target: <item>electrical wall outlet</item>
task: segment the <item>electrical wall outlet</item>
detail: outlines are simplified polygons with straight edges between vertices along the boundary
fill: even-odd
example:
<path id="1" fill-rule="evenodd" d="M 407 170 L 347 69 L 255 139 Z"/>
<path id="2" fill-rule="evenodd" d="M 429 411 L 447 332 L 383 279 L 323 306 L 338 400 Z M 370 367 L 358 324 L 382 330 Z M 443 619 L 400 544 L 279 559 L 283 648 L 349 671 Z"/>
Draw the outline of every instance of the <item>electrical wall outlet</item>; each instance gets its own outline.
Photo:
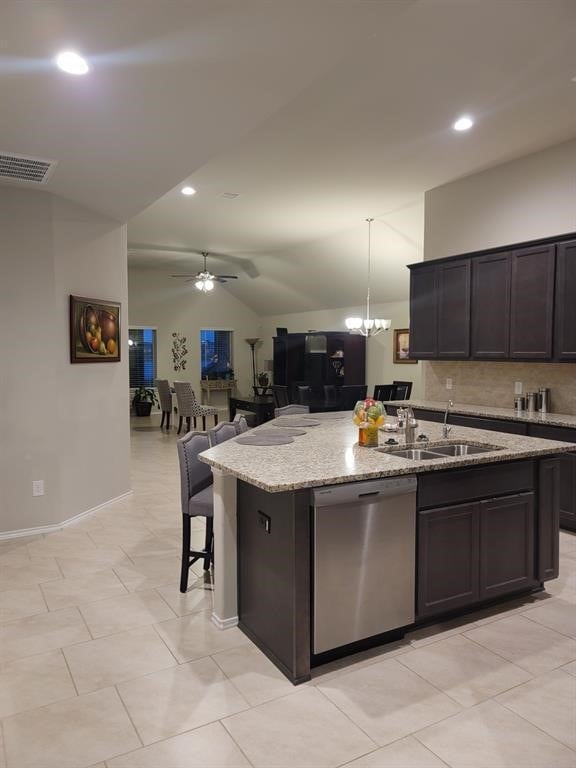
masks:
<path id="1" fill-rule="evenodd" d="M 44 485 L 44 480 L 32 480 L 32 496 L 43 496 L 45 492 Z"/>
<path id="2" fill-rule="evenodd" d="M 451 378 L 446 378 L 446 383 L 445 385 L 447 390 L 452 390 L 453 388 L 453 379 Z"/>
<path id="3" fill-rule="evenodd" d="M 516 381 L 514 384 L 514 394 L 518 395 L 522 394 L 523 390 L 523 383 L 520 381 Z"/>

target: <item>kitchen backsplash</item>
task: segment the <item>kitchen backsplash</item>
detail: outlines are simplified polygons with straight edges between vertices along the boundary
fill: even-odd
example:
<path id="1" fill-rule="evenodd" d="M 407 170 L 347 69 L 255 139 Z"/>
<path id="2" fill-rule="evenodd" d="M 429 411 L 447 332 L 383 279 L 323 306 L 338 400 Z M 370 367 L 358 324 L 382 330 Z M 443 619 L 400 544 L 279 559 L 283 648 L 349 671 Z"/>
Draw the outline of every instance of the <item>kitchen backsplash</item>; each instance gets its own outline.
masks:
<path id="1" fill-rule="evenodd" d="M 515 382 L 522 381 L 524 392 L 536 390 L 540 387 L 548 387 L 551 391 L 551 411 L 576 415 L 576 364 L 530 363 L 519 363 L 436 361 L 423 363 L 424 399 L 443 401 L 450 399 L 463 404 L 475 404 L 502 407 L 513 407 Z M 446 379 L 452 379 L 453 386 L 452 390 L 446 390 Z"/>

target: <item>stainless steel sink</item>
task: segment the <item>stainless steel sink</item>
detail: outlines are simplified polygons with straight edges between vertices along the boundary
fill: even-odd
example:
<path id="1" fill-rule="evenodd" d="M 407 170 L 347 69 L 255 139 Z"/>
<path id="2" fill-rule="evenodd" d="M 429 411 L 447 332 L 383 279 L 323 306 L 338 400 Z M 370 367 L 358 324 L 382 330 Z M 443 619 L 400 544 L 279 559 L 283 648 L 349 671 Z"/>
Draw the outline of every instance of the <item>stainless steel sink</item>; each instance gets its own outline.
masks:
<path id="1" fill-rule="evenodd" d="M 377 449 L 381 452 L 391 456 L 413 460 L 426 460 L 444 458 L 444 455 L 427 450 L 421 449 L 405 449 L 395 450 Z"/>
<path id="2" fill-rule="evenodd" d="M 463 443 L 440 446 L 436 446 L 432 447 L 431 451 L 436 454 L 439 454 L 443 456 L 456 456 L 454 457 L 479 454 L 496 450 L 498 450 L 498 448 L 494 446 L 481 446 Z"/>

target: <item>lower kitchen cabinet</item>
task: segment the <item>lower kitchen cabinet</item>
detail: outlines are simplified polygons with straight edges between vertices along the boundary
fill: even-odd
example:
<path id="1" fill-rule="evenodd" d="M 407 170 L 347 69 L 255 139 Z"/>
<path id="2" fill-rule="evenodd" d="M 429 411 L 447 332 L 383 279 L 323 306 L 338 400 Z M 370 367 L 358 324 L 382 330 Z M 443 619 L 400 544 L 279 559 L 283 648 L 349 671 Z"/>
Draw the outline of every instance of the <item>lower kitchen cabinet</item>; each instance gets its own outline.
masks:
<path id="1" fill-rule="evenodd" d="M 463 504 L 420 511 L 418 515 L 418 538 L 417 619 L 441 614 L 479 602 L 531 588 L 537 585 L 534 541 L 535 513 L 534 492 L 529 492 Z"/>
<path id="2" fill-rule="evenodd" d="M 536 585 L 534 554 L 534 493 L 524 493 L 485 501 L 479 503 L 480 552 L 479 585 L 479 600 L 487 600 L 514 591 L 531 588 Z"/>
<path id="3" fill-rule="evenodd" d="M 576 531 L 576 453 L 568 453 L 560 456 L 559 499 L 560 526 L 566 529 Z M 529 435 L 546 439 L 576 443 L 576 430 L 570 428 L 533 424 L 529 424 Z"/>
<path id="4" fill-rule="evenodd" d="M 478 503 L 469 503 L 449 507 L 437 508 L 419 512 L 418 518 L 417 593 L 417 618 L 448 612 L 478 601 L 479 579 L 479 546 Z"/>

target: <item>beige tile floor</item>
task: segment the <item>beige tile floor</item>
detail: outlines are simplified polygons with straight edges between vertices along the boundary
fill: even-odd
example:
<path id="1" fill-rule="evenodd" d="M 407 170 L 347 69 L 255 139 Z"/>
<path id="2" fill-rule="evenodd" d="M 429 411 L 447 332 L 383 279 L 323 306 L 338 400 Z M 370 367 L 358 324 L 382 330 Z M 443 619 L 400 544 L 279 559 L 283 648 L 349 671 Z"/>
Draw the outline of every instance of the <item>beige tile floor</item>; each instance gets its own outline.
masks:
<path id="1" fill-rule="evenodd" d="M 307 685 L 295 689 L 238 629 L 218 633 L 210 623 L 211 583 L 195 565 L 187 595 L 178 593 L 180 535 L 179 488 L 174 432 L 162 435 L 154 424 L 140 419 L 132 439 L 132 496 L 54 534 L 0 542 L 0 768 L 265 768 L 306 768 L 348 766 L 368 768 L 576 768 L 576 535 L 561 533 L 561 577 L 540 594 L 411 633 L 404 640 L 321 668 Z M 195 544 L 203 542 L 203 524 L 194 521 Z"/>

